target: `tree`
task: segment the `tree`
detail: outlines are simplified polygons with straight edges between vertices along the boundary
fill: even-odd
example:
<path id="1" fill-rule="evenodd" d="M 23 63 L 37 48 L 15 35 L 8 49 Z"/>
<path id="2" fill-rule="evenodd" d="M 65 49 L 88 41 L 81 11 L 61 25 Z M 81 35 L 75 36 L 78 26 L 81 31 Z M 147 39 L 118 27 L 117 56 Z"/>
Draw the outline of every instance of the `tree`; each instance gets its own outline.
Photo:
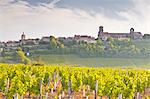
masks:
<path id="1" fill-rule="evenodd" d="M 97 45 L 102 46 L 104 45 L 102 40 L 100 39 L 97 40 Z"/>
<path id="2" fill-rule="evenodd" d="M 25 56 L 25 54 L 20 47 L 19 47 L 16 52 L 22 63 L 29 64 L 31 63 L 31 60 Z"/>
<path id="3" fill-rule="evenodd" d="M 59 48 L 63 49 L 64 48 L 64 44 L 60 43 L 59 46 Z"/>
<path id="4" fill-rule="evenodd" d="M 50 47 L 52 48 L 56 48 L 57 46 L 57 42 L 55 37 L 54 36 L 50 36 Z"/>
<path id="5" fill-rule="evenodd" d="M 143 39 L 150 39 L 150 34 L 144 34 Z"/>
<path id="6" fill-rule="evenodd" d="M 107 41 L 112 42 L 115 40 L 111 37 L 110 36 L 107 40 Z"/>

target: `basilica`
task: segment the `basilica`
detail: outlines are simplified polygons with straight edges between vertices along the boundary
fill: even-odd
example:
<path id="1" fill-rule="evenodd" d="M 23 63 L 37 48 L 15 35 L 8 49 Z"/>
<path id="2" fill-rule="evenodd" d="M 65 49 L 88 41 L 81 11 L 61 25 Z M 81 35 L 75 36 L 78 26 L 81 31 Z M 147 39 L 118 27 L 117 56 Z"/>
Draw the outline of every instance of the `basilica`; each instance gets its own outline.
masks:
<path id="1" fill-rule="evenodd" d="M 135 40 L 139 40 L 142 39 L 143 36 L 141 32 L 136 32 L 135 33 L 134 28 L 131 28 L 129 33 L 114 33 L 104 32 L 103 26 L 100 26 L 99 29 L 98 35 L 98 39 L 107 40 L 109 37 L 117 39 L 126 39 L 130 38 Z"/>

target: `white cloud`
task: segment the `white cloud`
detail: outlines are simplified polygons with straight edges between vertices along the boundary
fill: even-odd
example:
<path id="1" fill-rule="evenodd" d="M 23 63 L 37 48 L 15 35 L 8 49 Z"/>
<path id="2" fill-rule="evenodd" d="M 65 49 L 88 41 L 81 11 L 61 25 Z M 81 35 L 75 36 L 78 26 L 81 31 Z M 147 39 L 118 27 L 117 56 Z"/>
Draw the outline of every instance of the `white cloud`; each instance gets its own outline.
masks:
<path id="1" fill-rule="evenodd" d="M 15 0 L 0 0 L 0 5 L 6 5 Z"/>
<path id="2" fill-rule="evenodd" d="M 55 6 L 55 4 L 61 1 L 62 0 L 54 0 L 49 4 Z"/>
<path id="3" fill-rule="evenodd" d="M 55 8 L 55 5 L 62 0 L 53 0 L 50 4 L 40 3 L 40 6 L 47 7 L 45 8 L 51 9 Z"/>
<path id="4" fill-rule="evenodd" d="M 99 13 L 94 16 L 89 15 L 88 13 L 80 9 L 71 10 L 66 8 L 56 8 L 54 5 L 60 0 L 55 0 L 52 2 L 53 3 L 36 6 L 32 7 L 34 6 L 29 7 L 27 2 L 20 2 L 22 1 L 12 4 L 10 2 L 10 0 L 0 0 L 0 8 L 1 6 L 0 13 L 0 22 L 3 24 L 0 24 L 0 41 L 3 40 L 7 40 L 11 39 L 13 40 L 17 39 L 18 40 L 22 32 L 26 33 L 28 37 L 40 37 L 45 35 L 47 36 L 51 35 L 60 36 L 72 36 L 75 34 L 86 34 L 97 37 L 98 27 L 100 25 L 104 25 L 104 27 L 105 31 L 114 32 L 129 32 L 130 27 L 134 27 L 136 29 L 135 30 L 143 32 L 150 33 L 150 29 L 148 27 L 150 26 L 148 22 L 150 22 L 150 14 L 146 13 L 148 12 L 141 9 L 146 9 L 150 12 L 150 7 L 147 7 L 147 4 L 144 2 L 147 0 L 140 0 L 134 1 L 135 3 L 134 7 L 132 9 L 128 9 L 128 11 L 120 12 L 118 12 L 118 14 L 126 18 L 126 20 L 120 20 L 108 18 L 103 15 Z M 47 9 L 48 7 L 52 9 Z"/>
<path id="5" fill-rule="evenodd" d="M 150 13 L 148 13 L 150 10 L 150 5 L 149 7 L 150 2 L 147 0 L 133 0 L 134 4 L 134 5 L 131 10 L 130 8 L 129 10 L 120 14 L 124 15 L 126 18 L 127 20 L 128 18 L 127 22 L 128 22 L 130 26 L 132 26 L 136 28 L 136 30 L 141 31 L 144 33 L 150 33 L 150 28 L 147 28 L 150 26 L 149 21 L 150 23 Z"/>

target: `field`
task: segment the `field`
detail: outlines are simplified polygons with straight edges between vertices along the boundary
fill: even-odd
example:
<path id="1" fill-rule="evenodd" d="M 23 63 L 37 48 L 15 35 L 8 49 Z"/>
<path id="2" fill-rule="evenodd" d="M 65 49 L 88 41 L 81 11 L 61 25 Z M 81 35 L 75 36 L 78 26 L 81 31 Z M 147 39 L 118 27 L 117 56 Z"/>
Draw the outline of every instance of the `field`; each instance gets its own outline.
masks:
<path id="1" fill-rule="evenodd" d="M 49 97 L 63 95 L 60 97 L 77 97 L 74 99 L 82 99 L 86 97 L 84 96 L 95 97 L 93 96 L 102 97 L 109 97 L 113 99 L 115 99 L 120 95 L 121 95 L 123 99 L 133 99 L 133 97 L 136 97 L 135 93 L 139 93 L 143 98 L 146 97 L 150 97 L 149 91 L 147 91 L 150 87 L 150 72 L 147 68 L 147 70 L 141 69 L 143 70 L 137 69 L 127 69 L 115 68 L 117 69 L 111 68 L 100 68 L 82 67 L 78 67 L 63 65 L 62 66 L 52 65 L 36 66 L 30 65 L 16 64 L 18 65 L 8 64 L 0 64 L 0 92 L 5 96 L 7 96 L 7 99 L 12 99 L 13 95 L 17 94 L 22 97 L 39 97 L 37 96 L 45 97 Z M 90 98 L 88 99 L 92 99 L 94 98 Z M 76 98 L 79 97 L 81 98 Z M 56 98 L 51 98 L 54 99 Z"/>
<path id="2" fill-rule="evenodd" d="M 76 65 L 81 66 L 79 65 L 84 66 L 115 66 L 115 67 L 119 66 L 124 67 L 129 66 L 136 67 L 140 66 L 138 67 L 149 67 L 150 63 L 150 58 L 81 58 L 75 55 L 40 55 L 41 59 L 47 64 L 61 64 Z"/>

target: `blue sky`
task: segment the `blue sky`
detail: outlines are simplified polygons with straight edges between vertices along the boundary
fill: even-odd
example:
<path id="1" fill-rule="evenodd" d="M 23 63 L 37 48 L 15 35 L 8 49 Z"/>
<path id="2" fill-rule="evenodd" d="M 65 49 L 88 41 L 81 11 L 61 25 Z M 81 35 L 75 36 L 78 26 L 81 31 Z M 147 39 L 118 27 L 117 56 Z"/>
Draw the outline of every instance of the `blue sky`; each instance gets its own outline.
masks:
<path id="1" fill-rule="evenodd" d="M 0 41 L 15 40 L 21 39 L 20 38 L 20 36 L 23 31 L 27 36 L 27 38 L 35 38 L 45 36 L 53 35 L 57 37 L 60 36 L 72 36 L 76 34 L 90 35 L 96 37 L 97 37 L 98 27 L 101 25 L 105 26 L 104 27 L 104 31 L 113 32 L 117 32 L 121 33 L 123 32 L 128 33 L 131 27 L 135 28 L 135 31 L 139 31 L 143 33 L 150 33 L 150 12 L 150 5 L 150 0 L 0 0 Z"/>

